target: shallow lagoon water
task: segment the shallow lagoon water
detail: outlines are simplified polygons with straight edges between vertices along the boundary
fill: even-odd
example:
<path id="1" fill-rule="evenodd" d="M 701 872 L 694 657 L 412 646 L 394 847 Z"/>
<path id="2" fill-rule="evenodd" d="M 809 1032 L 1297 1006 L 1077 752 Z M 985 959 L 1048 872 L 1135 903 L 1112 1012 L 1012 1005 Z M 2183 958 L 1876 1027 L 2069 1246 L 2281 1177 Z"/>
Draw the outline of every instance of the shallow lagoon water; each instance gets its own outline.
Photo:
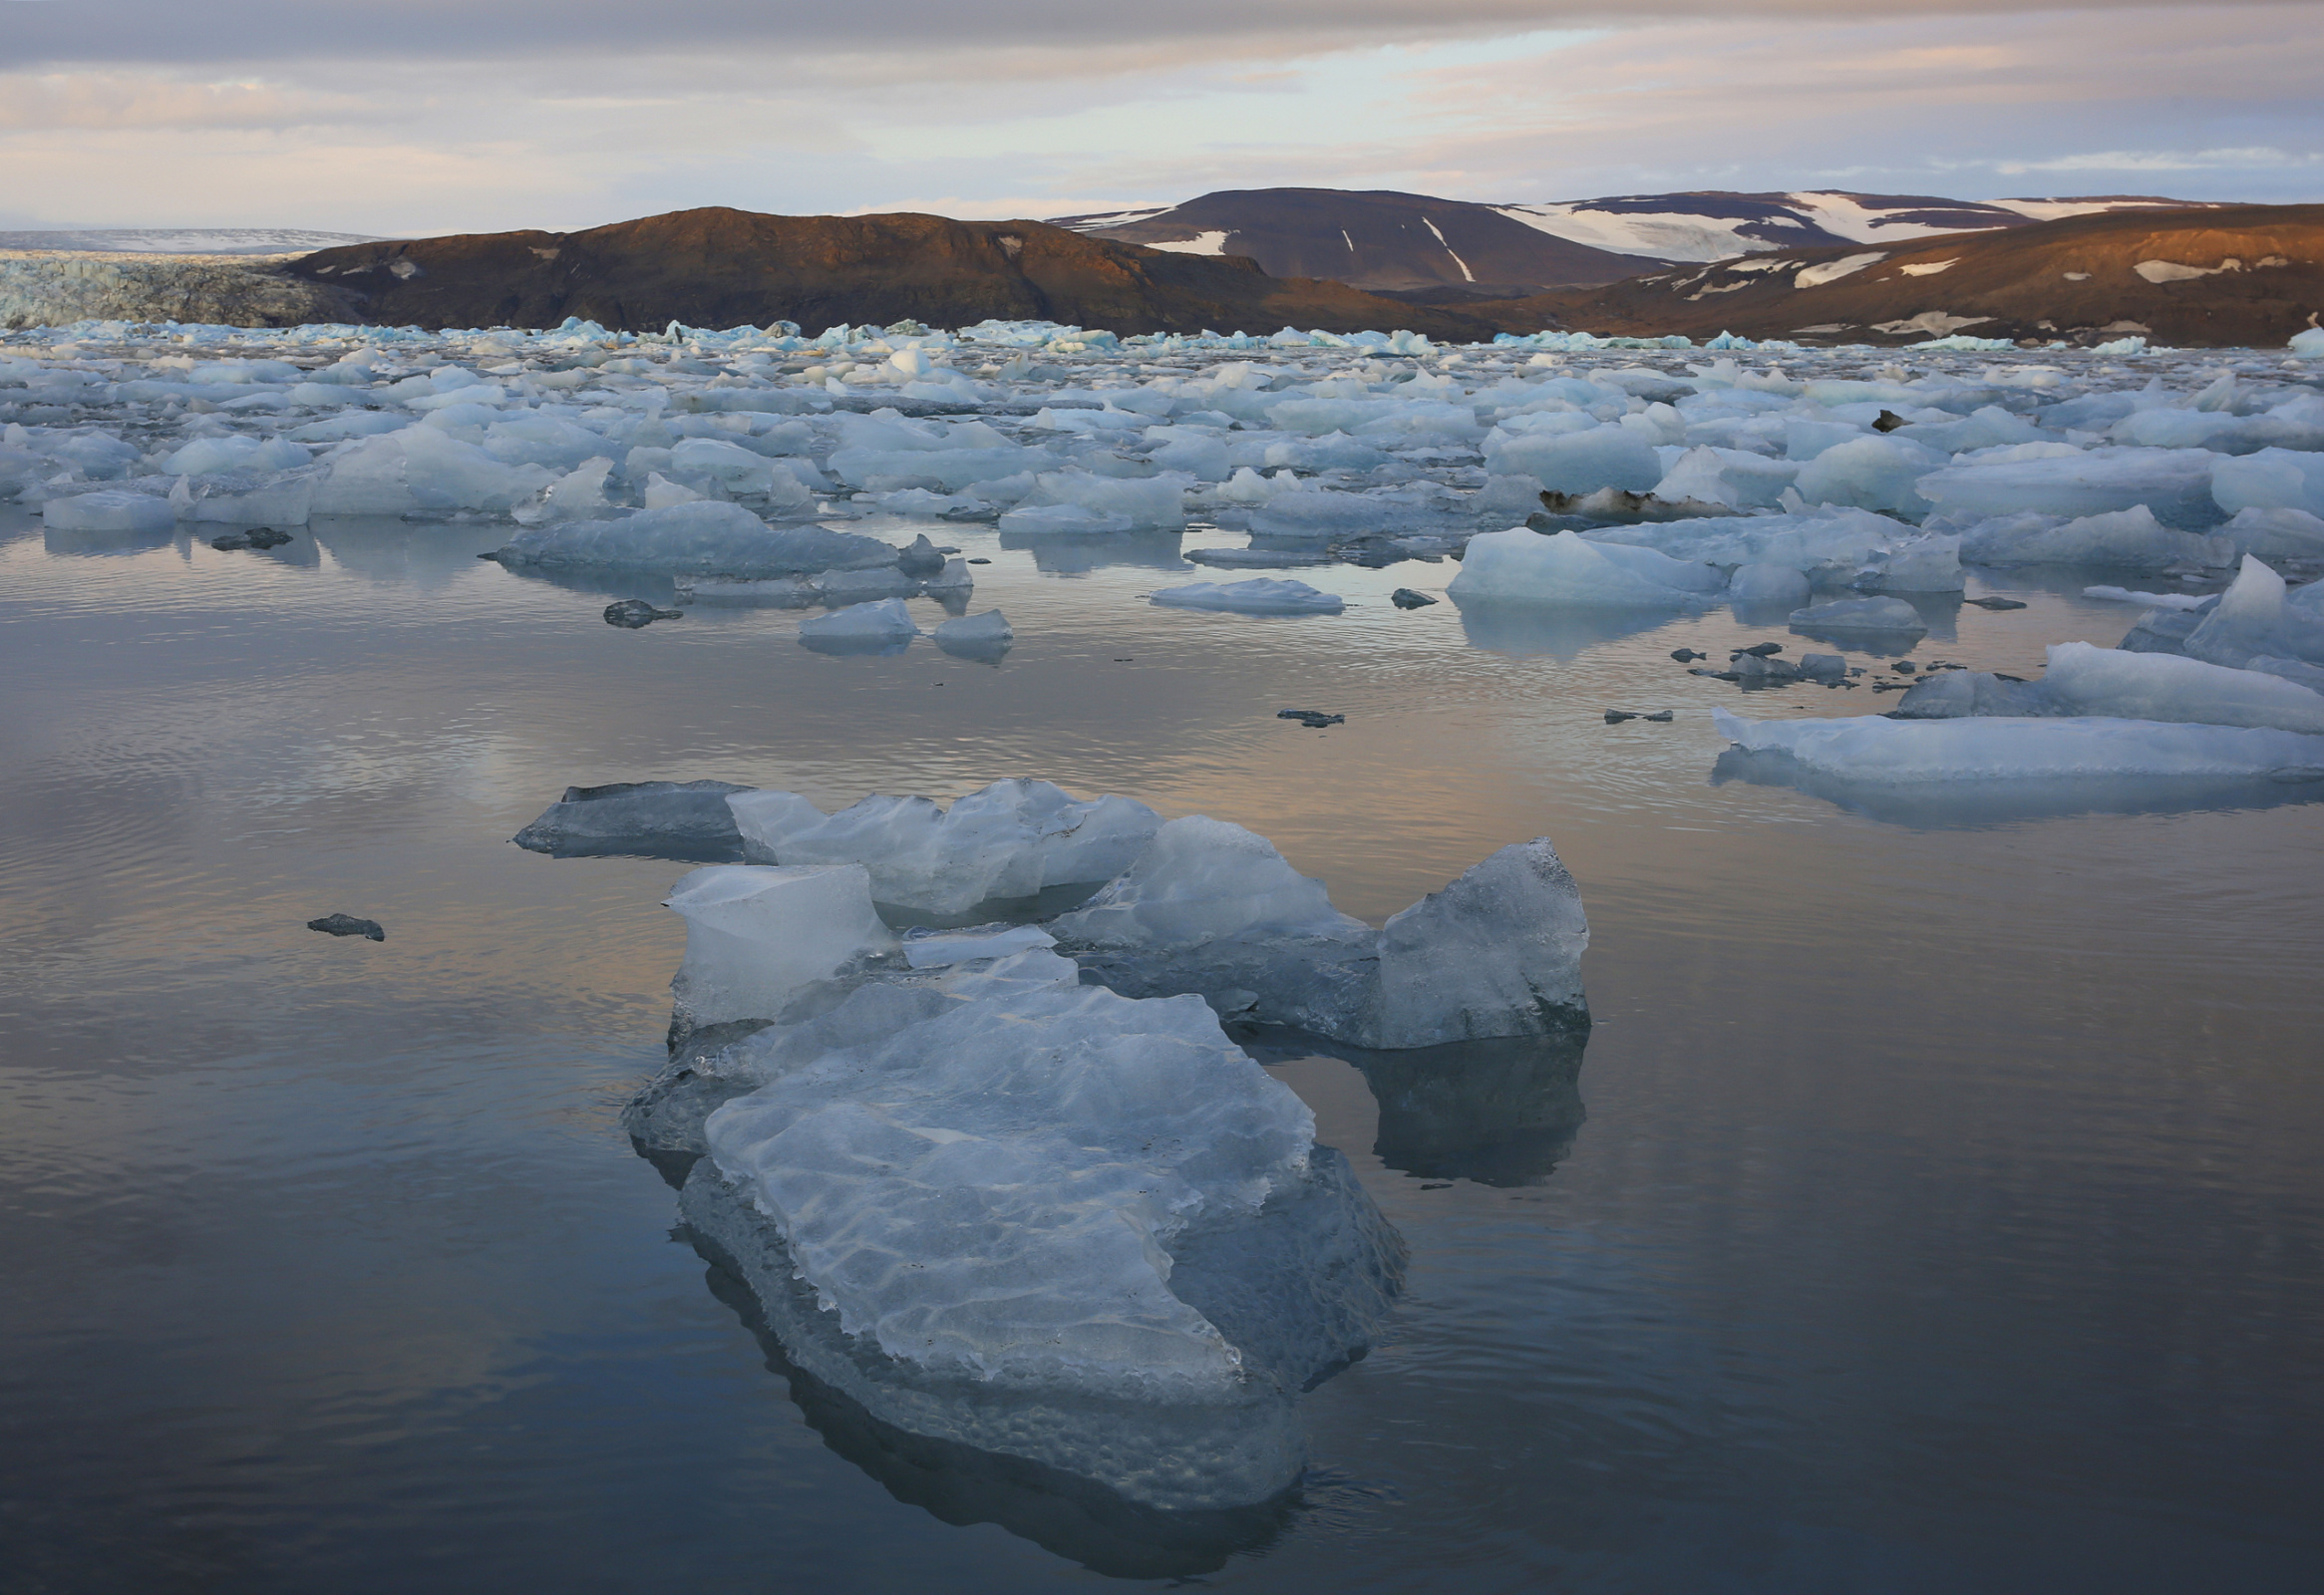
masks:
<path id="1" fill-rule="evenodd" d="M 706 609 L 632 633 L 599 620 L 605 597 L 478 562 L 506 528 L 323 522 L 266 554 L 187 542 L 88 552 L 0 509 L 0 1534 L 12 1588 L 56 1591 L 765 1588 L 1020 1591 L 1145 1577 L 1263 1591 L 2290 1591 L 2313 1582 L 2324 1282 L 2324 1087 L 2317 1078 L 2324 804 L 2228 798 L 2162 812 L 1857 812 L 1797 790 L 1714 779 L 1713 703 L 1754 715 L 1868 713 L 1868 691 L 1755 693 L 1685 675 L 1668 651 L 1791 636 L 1729 615 L 1566 620 L 1388 604 L 1394 586 L 1441 592 L 1454 564 L 1290 572 L 1355 604 L 1340 618 L 1259 619 L 1153 608 L 1144 595 L 1179 575 L 1173 538 L 1033 553 L 948 525 L 1019 639 L 997 668 L 936 653 L 830 658 L 795 645 L 796 613 Z M 1507 841 L 1548 833 L 1581 883 L 1593 922 L 1587 1055 L 1483 1055 L 1459 1078 L 1270 1050 L 1412 1247 L 1409 1290 L 1378 1350 L 1304 1399 L 1315 1470 L 1295 1503 L 1170 1537 L 874 1428 L 792 1378 L 676 1227 L 675 1195 L 618 1131 L 618 1107 L 657 1061 L 682 927 L 658 902 L 683 864 L 539 858 L 504 840 L 568 784 L 703 776 L 801 790 L 830 807 L 874 790 L 949 796 L 1015 773 L 1249 824 L 1375 922 Z M 2115 642 L 2138 613 L 2029 572 L 2010 614 L 1944 606 L 1916 656 L 2030 674 L 2050 641 Z M 337 909 L 381 920 L 385 944 L 315 936 L 303 921 Z M 1676 723 L 1604 725 L 1602 710 L 1670 707 Z M 1322 733 L 1274 717 L 1291 705 L 1347 714 Z"/>

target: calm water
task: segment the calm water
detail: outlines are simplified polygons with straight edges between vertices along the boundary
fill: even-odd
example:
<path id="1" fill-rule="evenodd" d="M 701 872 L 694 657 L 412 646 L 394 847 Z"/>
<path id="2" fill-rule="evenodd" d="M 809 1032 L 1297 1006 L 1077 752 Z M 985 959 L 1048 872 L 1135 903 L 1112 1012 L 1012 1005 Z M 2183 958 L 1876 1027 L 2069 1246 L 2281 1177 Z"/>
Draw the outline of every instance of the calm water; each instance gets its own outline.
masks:
<path id="1" fill-rule="evenodd" d="M 1553 626 L 1388 607 L 1394 585 L 1441 590 L 1454 565 L 1296 573 L 1364 603 L 1341 619 L 1259 620 L 1149 608 L 1176 542 L 1125 542 L 1143 566 L 999 549 L 988 532 L 950 527 L 1021 639 L 999 669 L 933 652 L 832 660 L 795 646 L 792 614 L 706 611 L 630 634 L 599 621 L 604 600 L 476 561 L 505 528 L 328 526 L 270 554 L 64 548 L 11 507 L 0 521 L 0 1586 L 24 1591 L 1034 1590 L 1156 1576 L 1249 1591 L 2306 1591 L 2319 1584 L 2324 1094 L 2324 804 L 1901 824 L 1791 791 L 1708 780 L 1720 746 L 1703 709 L 1736 689 L 1684 675 L 1667 652 L 1785 635 L 1711 618 Z M 873 790 L 947 796 L 1021 772 L 1249 824 L 1376 921 L 1503 843 L 1546 832 L 1582 883 L 1593 924 L 1587 1059 L 1508 1051 L 1455 1074 L 1269 1054 L 1412 1245 L 1410 1290 L 1376 1353 L 1305 1400 L 1315 1470 L 1298 1502 L 1165 1542 L 881 1432 L 792 1379 L 737 1297 L 675 1233 L 675 1195 L 617 1129 L 619 1105 L 655 1063 L 682 932 L 658 901 L 683 864 L 539 858 L 503 840 L 569 783 L 702 776 L 797 789 L 833 807 Z M 2116 641 L 2137 611 L 2074 597 L 2086 576 L 2016 589 L 2026 611 L 1944 613 L 1918 655 L 2031 674 L 2051 640 Z M 1755 694 L 1745 714 L 1867 713 L 1869 693 Z M 338 909 L 383 921 L 385 945 L 315 936 L 302 922 Z M 1679 709 L 1677 724 L 1604 726 L 1605 708 Z M 1292 704 L 1349 715 L 1321 734 L 1273 718 Z"/>

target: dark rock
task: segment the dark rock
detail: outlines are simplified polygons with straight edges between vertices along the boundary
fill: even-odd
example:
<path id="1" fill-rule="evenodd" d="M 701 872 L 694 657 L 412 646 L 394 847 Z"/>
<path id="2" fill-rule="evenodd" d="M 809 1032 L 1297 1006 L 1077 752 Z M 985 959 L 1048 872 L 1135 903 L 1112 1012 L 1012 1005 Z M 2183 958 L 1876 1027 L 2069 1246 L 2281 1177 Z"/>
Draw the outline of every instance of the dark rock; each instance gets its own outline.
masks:
<path id="1" fill-rule="evenodd" d="M 1965 604 L 1982 608 L 1991 611 L 2002 611 L 2023 609 L 2029 606 L 2023 601 L 1997 597 L 1964 598 Z"/>
<path id="2" fill-rule="evenodd" d="M 1752 651 L 1740 654 L 1733 662 L 1733 677 L 1748 687 L 1761 687 L 1786 685 L 1801 679 L 1803 669 L 1792 662 Z"/>
<path id="3" fill-rule="evenodd" d="M 222 534 L 209 539 L 209 544 L 214 550 L 227 551 L 248 549 L 252 546 L 249 534 L 244 532 L 236 532 Z"/>
<path id="4" fill-rule="evenodd" d="M 255 549 L 265 549 L 287 544 L 293 540 L 292 534 L 267 527 L 258 527 L 247 533 L 248 545 Z"/>
<path id="5" fill-rule="evenodd" d="M 923 532 L 908 546 L 899 552 L 895 560 L 896 567 L 903 575 L 917 579 L 924 579 L 941 573 L 945 563 L 944 555 Z"/>
<path id="6" fill-rule="evenodd" d="M 993 562 L 988 558 L 984 557 L 973 557 L 966 560 L 966 563 L 972 565 L 988 565 Z"/>
<path id="7" fill-rule="evenodd" d="M 1896 431 L 1908 425 L 1906 421 L 1889 410 L 1883 409 L 1871 425 L 1874 431 L 1884 434 Z"/>
<path id="8" fill-rule="evenodd" d="M 1345 715 L 1305 709 L 1284 709 L 1277 711 L 1277 719 L 1298 721 L 1310 729 L 1318 729 L 1345 722 Z"/>
<path id="9" fill-rule="evenodd" d="M 745 845 L 726 797 L 753 789 L 717 781 L 670 782 L 656 781 L 567 788 L 561 798 L 511 838 L 519 847 L 560 857 L 629 855 L 715 862 L 745 862 Z"/>
<path id="10" fill-rule="evenodd" d="M 683 618 L 683 611 L 659 609 L 642 600 L 630 599 L 609 604 L 603 611 L 603 618 L 607 624 L 626 629 L 640 629 L 657 620 Z"/>
<path id="11" fill-rule="evenodd" d="M 1731 659 L 1747 656 L 1755 656 L 1761 658 L 1769 658 L 1783 651 L 1784 645 L 1776 642 L 1764 642 L 1732 651 Z"/>
<path id="12" fill-rule="evenodd" d="M 1436 604 L 1439 600 L 1431 596 L 1406 587 L 1400 587 L 1391 594 L 1391 602 L 1400 609 L 1412 609 Z"/>
<path id="13" fill-rule="evenodd" d="M 1606 710 L 1604 714 L 1604 722 L 1609 725 L 1619 724 L 1626 721 L 1641 718 L 1637 713 L 1617 710 Z"/>
<path id="14" fill-rule="evenodd" d="M 1651 723 L 1672 723 L 1676 717 L 1671 709 L 1658 712 L 1647 714 L 1641 717 L 1645 721 Z"/>
<path id="15" fill-rule="evenodd" d="M 342 913 L 333 914 L 305 922 L 308 929 L 341 937 L 358 936 L 378 942 L 386 940 L 384 930 L 376 921 L 359 918 Z"/>
<path id="16" fill-rule="evenodd" d="M 1669 657 L 1675 661 L 1684 664 L 1694 661 L 1709 658 L 1707 654 L 1683 647 L 1672 651 Z"/>
<path id="17" fill-rule="evenodd" d="M 1908 675 L 1916 673 L 1919 667 L 1911 660 L 1899 660 L 1891 667 L 1895 672 Z"/>

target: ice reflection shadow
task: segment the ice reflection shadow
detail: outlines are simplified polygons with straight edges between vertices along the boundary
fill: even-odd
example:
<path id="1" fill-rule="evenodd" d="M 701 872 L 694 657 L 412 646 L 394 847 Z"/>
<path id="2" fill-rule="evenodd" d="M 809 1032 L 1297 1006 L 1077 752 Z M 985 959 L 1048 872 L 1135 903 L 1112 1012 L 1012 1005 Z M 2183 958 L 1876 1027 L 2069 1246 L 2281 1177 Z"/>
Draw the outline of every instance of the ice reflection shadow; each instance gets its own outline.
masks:
<path id="1" fill-rule="evenodd" d="M 1573 659 L 1594 646 L 1658 628 L 1680 618 L 1680 611 L 1668 609 L 1619 609 L 1588 606 L 1552 606 L 1455 599 L 1469 645 L 1490 652 L 1514 656 L 1547 656 L 1564 662 Z"/>
<path id="2" fill-rule="evenodd" d="M 75 529 L 43 525 L 42 534 L 43 550 L 52 555 L 105 556 L 150 552 L 170 546 L 177 536 L 176 528 L 154 530 Z"/>
<path id="3" fill-rule="evenodd" d="M 1194 569 L 1180 557 L 1180 532 L 1138 532 L 1095 535 L 1033 535 L 1003 532 L 999 536 L 999 546 L 1005 550 L 1031 552 L 1037 569 L 1049 573 L 1080 573 L 1113 566 L 1148 567 L 1182 573 Z"/>
<path id="4" fill-rule="evenodd" d="M 1166 1511 L 1139 1505 L 1092 1481 L 1031 1461 L 897 1429 L 791 1363 L 751 1287 L 720 1264 L 712 1249 L 699 1247 L 711 1261 L 706 1280 L 713 1295 L 733 1312 L 758 1340 L 770 1371 L 788 1381 L 790 1396 L 829 1448 L 864 1471 L 897 1499 L 956 1527 L 990 1523 L 1107 1577 L 1144 1579 L 1192 1577 L 1215 1571 L 1235 1556 L 1260 1553 L 1281 1535 L 1300 1510 L 1297 1491 L 1257 1506 L 1215 1511 Z"/>
<path id="5" fill-rule="evenodd" d="M 1577 1084 L 1589 1035 L 1586 1028 L 1546 1037 L 1501 1039 L 1398 1051 L 1372 1051 L 1313 1040 L 1245 1037 L 1241 1043 L 1262 1065 L 1318 1056 L 1341 1059 L 1361 1072 L 1378 1108 L 1374 1153 L 1388 1168 L 1427 1179 L 1465 1179 L 1492 1186 L 1517 1186 L 1541 1182 L 1569 1153 L 1586 1115 Z"/>
<path id="6" fill-rule="evenodd" d="M 1715 787 L 1730 783 L 1791 788 L 1876 820 L 1923 829 L 1975 828 L 2022 821 L 2090 814 L 2164 814 L 2211 810 L 2249 810 L 2324 800 L 2324 781 L 2237 777 L 2103 776 L 1900 784 L 1861 782 L 1805 768 L 1787 754 L 1730 748 L 1715 761 L 1709 783 Z"/>
<path id="7" fill-rule="evenodd" d="M 540 583 L 597 599 L 639 598 L 658 607 L 677 607 L 676 578 L 666 573 L 613 569 L 553 568 L 526 565 L 505 567 L 517 579 Z"/>
<path id="8" fill-rule="evenodd" d="M 315 519 L 306 529 L 315 544 L 345 570 L 383 585 L 408 585 L 427 591 L 475 573 L 478 555 L 503 545 L 511 533 L 507 524 L 435 524 L 407 522 L 394 517 L 339 517 Z"/>

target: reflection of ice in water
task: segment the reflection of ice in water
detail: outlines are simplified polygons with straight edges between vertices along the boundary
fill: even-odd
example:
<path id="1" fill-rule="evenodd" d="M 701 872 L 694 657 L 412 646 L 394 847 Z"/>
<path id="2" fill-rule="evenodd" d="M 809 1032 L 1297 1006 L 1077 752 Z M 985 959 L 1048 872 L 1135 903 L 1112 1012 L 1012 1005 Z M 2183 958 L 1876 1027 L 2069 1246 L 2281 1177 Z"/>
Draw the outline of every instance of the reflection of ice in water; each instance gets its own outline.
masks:
<path id="1" fill-rule="evenodd" d="M 1176 572 L 1191 570 L 1180 554 L 1180 534 L 1175 532 L 1136 532 L 1097 536 L 1045 535 L 1017 535 L 1001 532 L 998 542 L 1003 549 L 1030 551 L 1038 569 L 1044 572 L 1075 573 L 1115 566 L 1149 567 Z"/>
<path id="2" fill-rule="evenodd" d="M 1098 1573 L 1115 1578 L 1189 1578 L 1216 1571 L 1234 1556 L 1262 1553 L 1298 1515 L 1299 1493 L 1252 1507 L 1212 1511 L 1161 1511 L 1133 1503 L 1102 1487 L 1060 1470 L 898 1429 L 801 1369 L 791 1360 L 752 1289 L 714 1256 L 705 1278 L 712 1294 L 736 1314 L 758 1339 L 770 1371 L 788 1381 L 791 1398 L 830 1450 L 859 1467 L 897 1500 L 956 1527 L 988 1522 Z"/>
<path id="3" fill-rule="evenodd" d="M 2151 814 L 2275 807 L 2324 799 L 2324 781 L 2288 782 L 2262 777 L 2088 776 L 2004 781 L 1967 781 L 1913 785 L 1860 781 L 1805 768 L 1787 754 L 1730 748 L 1715 761 L 1710 780 L 1713 787 L 1732 783 L 1791 788 L 1874 819 L 1925 828 L 1973 827 L 2092 813 Z"/>
<path id="4" fill-rule="evenodd" d="M 1562 661 L 1572 660 L 1594 646 L 1653 630 L 1670 623 L 1674 615 L 1667 609 L 1634 610 L 1456 600 L 1465 634 L 1473 646 L 1496 653 L 1522 656 L 1543 655 Z"/>
<path id="5" fill-rule="evenodd" d="M 315 542 L 339 567 L 382 585 L 408 586 L 431 592 L 464 578 L 473 578 L 483 568 L 476 556 L 498 546 L 507 539 L 504 524 L 423 524 L 392 517 L 336 517 L 314 519 L 307 528 Z"/>
<path id="6" fill-rule="evenodd" d="M 751 1261 L 752 1232 L 719 1219 L 702 1202 L 704 1179 L 688 1154 L 647 1154 L 673 1185 L 689 1185 L 690 1237 L 712 1264 L 709 1288 L 757 1333 L 772 1371 L 789 1379 L 791 1396 L 828 1444 L 901 1499 L 953 1524 L 989 1522 L 1103 1573 L 1121 1577 L 1194 1576 L 1268 1544 L 1297 1510 L 1299 1488 L 1256 1505 L 1219 1510 L 1159 1510 L 1056 1466 L 898 1428 L 805 1370 L 787 1345 L 794 1336 L 814 1337 L 830 1318 L 792 1267 Z M 1415 1177 L 1514 1186 L 1540 1182 L 1569 1152 L 1585 1115 L 1577 1089 L 1587 1030 L 1560 1036 L 1381 1053 L 1271 1036 L 1243 1041 L 1246 1052 L 1289 1078 L 1343 1097 L 1337 1079 L 1366 1082 L 1379 1116 L 1373 1152 L 1390 1168 Z M 1175 1419 L 1166 1411 L 1137 1405 L 1118 1415 L 1123 1432 L 1156 1430 L 1143 1443 L 1195 1449 L 1216 1443 L 1216 1413 Z M 1194 1294 L 1248 1270 L 1221 1265 L 1195 1244 L 1178 1261 Z M 1348 1118 L 1353 1102 L 1322 1106 L 1328 1118 Z M 1335 1063 L 1333 1080 L 1298 1066 Z M 951 1400 L 981 1399 L 954 1390 Z"/>
<path id="7" fill-rule="evenodd" d="M 1538 1183 L 1568 1155 L 1586 1116 L 1578 1086 L 1589 1031 L 1584 1027 L 1548 1037 L 1484 1041 L 1401 1051 L 1371 1051 L 1300 1039 L 1297 1043 L 1245 1037 L 1244 1046 L 1263 1062 L 1278 1067 L 1304 1060 L 1338 1059 L 1360 1072 L 1378 1115 L 1373 1153 L 1390 1169 L 1425 1179 L 1466 1179 L 1496 1187 Z"/>

